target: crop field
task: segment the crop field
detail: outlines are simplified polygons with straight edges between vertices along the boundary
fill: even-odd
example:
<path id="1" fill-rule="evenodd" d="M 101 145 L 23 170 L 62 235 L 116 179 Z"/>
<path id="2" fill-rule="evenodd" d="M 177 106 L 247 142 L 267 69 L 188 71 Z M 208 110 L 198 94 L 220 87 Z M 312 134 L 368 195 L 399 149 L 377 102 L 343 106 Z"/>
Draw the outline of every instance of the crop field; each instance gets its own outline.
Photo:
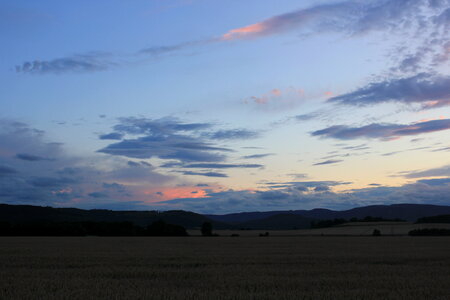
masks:
<path id="1" fill-rule="evenodd" d="M 277 237 L 242 237 L 235 237 L 10 237 L 0 237 L 0 299 L 233 299 L 450 299 L 450 237 Z"/>

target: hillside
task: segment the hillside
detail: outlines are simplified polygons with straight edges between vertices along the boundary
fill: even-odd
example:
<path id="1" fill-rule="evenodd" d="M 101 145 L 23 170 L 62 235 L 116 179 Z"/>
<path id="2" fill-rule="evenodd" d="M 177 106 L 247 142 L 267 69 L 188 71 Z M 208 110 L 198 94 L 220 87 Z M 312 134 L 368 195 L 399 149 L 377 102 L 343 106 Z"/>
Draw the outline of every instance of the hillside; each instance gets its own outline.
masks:
<path id="1" fill-rule="evenodd" d="M 324 220 L 339 218 L 345 219 L 358 218 L 364 218 L 368 216 L 377 217 L 388 219 L 400 219 L 410 221 L 415 221 L 420 218 L 446 214 L 450 214 L 450 206 L 445 206 L 418 204 L 396 204 L 392 205 L 377 205 L 362 207 L 341 211 L 337 211 L 326 209 L 298 210 L 286 211 L 252 212 L 237 213 L 222 215 L 204 215 L 213 220 L 229 223 L 240 223 L 255 220 L 263 219 L 274 215 L 281 214 L 299 215 L 309 219 Z"/>
<path id="2" fill-rule="evenodd" d="M 281 230 L 300 229 L 304 229 L 309 228 L 312 220 L 308 218 L 301 216 L 293 214 L 276 214 L 263 219 L 257 219 L 239 223 L 235 225 L 237 228 L 248 229 L 262 229 Z"/>
<path id="3" fill-rule="evenodd" d="M 26 205 L 14 205 L 0 204 L 0 222 L 19 223 L 42 221 L 59 222 L 83 222 L 87 221 L 104 222 L 121 222 L 128 221 L 140 226 L 146 226 L 156 221 L 161 220 L 171 224 L 180 225 L 186 228 L 197 228 L 201 226 L 203 222 L 212 222 L 215 228 L 227 228 L 223 223 L 210 220 L 205 216 L 191 212 L 181 211 L 168 211 L 164 212 L 152 211 L 117 211 L 93 209 L 94 210 L 87 210 L 72 208 L 59 208 L 45 207 Z"/>

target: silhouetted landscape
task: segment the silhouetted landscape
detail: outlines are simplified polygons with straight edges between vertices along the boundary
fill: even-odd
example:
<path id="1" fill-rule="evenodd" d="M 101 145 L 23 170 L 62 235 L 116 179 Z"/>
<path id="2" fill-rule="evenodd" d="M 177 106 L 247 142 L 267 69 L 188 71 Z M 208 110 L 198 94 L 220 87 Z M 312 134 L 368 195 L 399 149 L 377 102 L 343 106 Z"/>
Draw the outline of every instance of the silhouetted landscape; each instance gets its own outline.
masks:
<path id="1" fill-rule="evenodd" d="M 361 235 L 367 235 L 370 231 L 367 226 L 375 226 L 373 231 L 386 226 L 390 227 L 390 235 L 402 235 L 414 230 L 423 230 L 426 223 L 431 225 L 434 229 L 439 224 L 449 224 L 449 215 L 432 215 L 437 212 L 450 212 L 450 207 L 441 206 L 404 204 L 400 205 L 362 207 L 344 211 L 336 211 L 321 209 L 315 209 L 307 211 L 263 212 L 244 213 L 227 215 L 204 215 L 183 211 L 123 211 L 101 210 L 86 210 L 71 208 L 59 208 L 19 205 L 0 204 L 0 235 L 9 236 L 137 236 L 188 236 L 187 229 L 196 236 L 204 224 L 210 224 L 209 235 L 214 228 L 215 234 L 239 235 L 239 231 L 251 232 L 257 230 L 284 231 L 291 234 L 313 235 L 319 233 L 318 229 L 332 228 L 336 231 L 320 231 L 320 235 L 355 235 L 356 229 L 362 229 Z M 410 226 L 408 232 L 395 230 L 406 226 Z M 444 235 L 446 228 L 438 228 L 443 230 L 440 235 Z M 427 231 L 417 231 L 425 236 Z M 405 219 L 416 221 L 408 223 Z M 350 217 L 345 220 L 344 216 Z"/>
<path id="2" fill-rule="evenodd" d="M 89 300 L 93 299 L 180 300 L 450 300 L 450 0 L 104 0 L 79 1 L 33 0 L 6 0 L 0 4 L 0 300 Z"/>

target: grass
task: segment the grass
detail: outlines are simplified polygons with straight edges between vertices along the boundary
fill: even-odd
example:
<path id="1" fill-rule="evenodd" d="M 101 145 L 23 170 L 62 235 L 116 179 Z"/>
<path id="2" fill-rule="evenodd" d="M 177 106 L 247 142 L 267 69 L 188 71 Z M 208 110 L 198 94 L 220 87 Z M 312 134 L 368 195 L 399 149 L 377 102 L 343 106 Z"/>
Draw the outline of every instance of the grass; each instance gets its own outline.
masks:
<path id="1" fill-rule="evenodd" d="M 216 237 L 157 238 L 153 237 L 126 238 L 117 237 L 113 238 L 87 237 L 83 238 L 1 237 L 0 242 L 0 299 L 238 299 L 448 299 L 450 292 L 450 238 L 446 237 Z"/>

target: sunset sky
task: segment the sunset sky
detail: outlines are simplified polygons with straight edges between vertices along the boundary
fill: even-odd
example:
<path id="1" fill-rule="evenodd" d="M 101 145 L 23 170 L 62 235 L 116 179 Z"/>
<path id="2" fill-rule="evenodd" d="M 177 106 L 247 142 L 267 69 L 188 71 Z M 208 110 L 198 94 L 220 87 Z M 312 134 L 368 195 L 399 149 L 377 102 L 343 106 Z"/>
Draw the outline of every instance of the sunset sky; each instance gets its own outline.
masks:
<path id="1" fill-rule="evenodd" d="M 318 208 L 342 209 L 375 204 L 416 203 L 450 205 L 450 0 L 368 0 L 360 1 L 264 0 L 102 0 L 58 1 L 0 0 L 0 203 L 130 210 L 159 210 L 180 209 L 203 213 L 219 213 Z"/>

